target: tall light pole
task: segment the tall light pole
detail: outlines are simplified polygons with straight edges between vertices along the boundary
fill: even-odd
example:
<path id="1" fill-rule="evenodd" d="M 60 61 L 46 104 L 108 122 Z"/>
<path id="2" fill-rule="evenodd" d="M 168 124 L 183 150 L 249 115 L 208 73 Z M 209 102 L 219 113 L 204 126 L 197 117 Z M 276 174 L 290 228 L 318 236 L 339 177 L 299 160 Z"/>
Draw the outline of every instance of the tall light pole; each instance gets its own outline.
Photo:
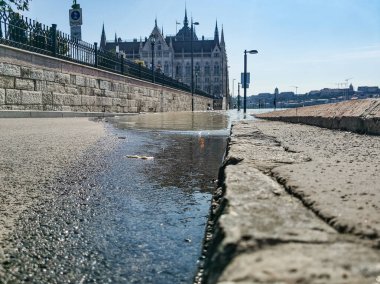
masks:
<path id="1" fill-rule="evenodd" d="M 152 53 L 152 80 L 153 84 L 155 81 L 154 65 L 154 52 L 155 40 L 156 40 L 154 35 L 152 33 L 150 37 L 150 38 Z"/>
<path id="2" fill-rule="evenodd" d="M 195 78 L 195 88 L 194 88 L 196 91 L 198 84 L 198 76 L 199 74 L 197 70 L 195 73 L 196 80 Z"/>
<path id="3" fill-rule="evenodd" d="M 194 111 L 194 76 L 193 67 L 194 63 L 193 56 L 193 43 L 194 29 L 194 25 L 199 25 L 199 22 L 193 22 L 193 19 L 191 19 L 191 87 L 192 105 L 192 111 Z"/>
<path id="4" fill-rule="evenodd" d="M 244 113 L 246 113 L 246 98 L 247 80 L 247 53 L 252 54 L 256 54 L 259 52 L 256 50 L 251 50 L 249 51 L 245 50 L 244 53 L 244 76 L 243 80 L 244 96 Z"/>
<path id="5" fill-rule="evenodd" d="M 226 71 L 225 78 L 226 76 L 225 82 L 226 94 L 228 94 L 229 100 L 228 99 L 229 109 L 231 109 L 231 104 L 232 102 L 231 97 L 228 92 L 228 68 L 231 66 L 227 66 L 227 61 L 226 63 Z"/>
<path id="6" fill-rule="evenodd" d="M 241 83 L 238 83 L 238 111 L 240 111 L 240 87 Z"/>
<path id="7" fill-rule="evenodd" d="M 232 99 L 234 96 L 234 83 L 236 79 L 233 79 L 232 90 Z"/>

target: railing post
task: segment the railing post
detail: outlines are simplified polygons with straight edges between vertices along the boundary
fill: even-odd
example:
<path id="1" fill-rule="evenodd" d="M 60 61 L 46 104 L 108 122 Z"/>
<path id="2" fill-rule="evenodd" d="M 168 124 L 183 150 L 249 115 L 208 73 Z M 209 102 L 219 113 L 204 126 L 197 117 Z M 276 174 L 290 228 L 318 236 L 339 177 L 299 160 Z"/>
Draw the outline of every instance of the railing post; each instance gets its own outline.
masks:
<path id="1" fill-rule="evenodd" d="M 97 42 L 94 42 L 94 67 L 96 67 L 97 69 L 98 65 L 98 53 Z"/>
<path id="2" fill-rule="evenodd" d="M 121 57 L 120 62 L 121 66 L 120 71 L 121 69 L 121 74 L 124 74 L 124 57 L 121 53 Z"/>
<path id="3" fill-rule="evenodd" d="M 3 12 L 0 12 L 0 38 L 3 38 L 2 26 Z"/>
<path id="4" fill-rule="evenodd" d="M 52 47 L 51 45 L 53 56 L 56 57 L 57 47 L 57 26 L 56 24 L 52 24 L 51 31 L 51 35 Z"/>

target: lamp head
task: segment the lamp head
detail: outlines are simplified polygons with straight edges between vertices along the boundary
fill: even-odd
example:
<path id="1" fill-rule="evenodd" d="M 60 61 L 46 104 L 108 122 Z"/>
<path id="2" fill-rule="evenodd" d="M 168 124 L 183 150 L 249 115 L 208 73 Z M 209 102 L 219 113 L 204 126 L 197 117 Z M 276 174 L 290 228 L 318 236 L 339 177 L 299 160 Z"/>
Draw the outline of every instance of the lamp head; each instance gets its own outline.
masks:
<path id="1" fill-rule="evenodd" d="M 259 52 L 256 50 L 251 50 L 247 52 L 250 54 L 256 54 Z"/>
<path id="2" fill-rule="evenodd" d="M 199 25 L 199 22 L 194 22 L 193 25 Z"/>

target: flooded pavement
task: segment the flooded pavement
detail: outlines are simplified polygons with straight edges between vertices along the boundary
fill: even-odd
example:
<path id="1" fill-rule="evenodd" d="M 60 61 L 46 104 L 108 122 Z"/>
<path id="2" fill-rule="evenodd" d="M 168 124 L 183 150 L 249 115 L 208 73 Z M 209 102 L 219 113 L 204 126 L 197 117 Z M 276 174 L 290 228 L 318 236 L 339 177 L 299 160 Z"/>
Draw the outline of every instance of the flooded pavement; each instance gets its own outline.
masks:
<path id="1" fill-rule="evenodd" d="M 174 113 L 150 114 L 115 118 L 106 126 L 111 136 L 118 138 L 114 148 L 103 156 L 95 148 L 84 155 L 88 160 L 66 173 L 53 185 L 46 189 L 55 193 L 53 199 L 45 200 L 24 213 L 19 222 L 17 231 L 9 241 L 13 248 L 5 252 L 9 257 L 2 263 L 5 273 L 0 283 L 192 283 L 196 271 L 209 210 L 212 193 L 226 146 L 226 139 L 229 133 L 227 116 L 214 112 L 200 113 Z M 152 159 L 129 158 L 133 156 L 140 157 L 152 157 Z"/>

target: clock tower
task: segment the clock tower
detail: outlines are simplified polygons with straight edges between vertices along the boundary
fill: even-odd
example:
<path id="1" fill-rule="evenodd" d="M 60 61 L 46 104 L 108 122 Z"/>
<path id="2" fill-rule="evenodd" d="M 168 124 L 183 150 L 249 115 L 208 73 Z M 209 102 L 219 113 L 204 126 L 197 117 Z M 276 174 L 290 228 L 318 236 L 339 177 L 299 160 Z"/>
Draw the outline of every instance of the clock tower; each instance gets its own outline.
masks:
<path id="1" fill-rule="evenodd" d="M 82 10 L 76 0 L 74 0 L 71 8 L 69 11 L 69 19 L 71 31 L 71 38 L 80 41 L 82 40 L 81 30 L 82 20 Z"/>

